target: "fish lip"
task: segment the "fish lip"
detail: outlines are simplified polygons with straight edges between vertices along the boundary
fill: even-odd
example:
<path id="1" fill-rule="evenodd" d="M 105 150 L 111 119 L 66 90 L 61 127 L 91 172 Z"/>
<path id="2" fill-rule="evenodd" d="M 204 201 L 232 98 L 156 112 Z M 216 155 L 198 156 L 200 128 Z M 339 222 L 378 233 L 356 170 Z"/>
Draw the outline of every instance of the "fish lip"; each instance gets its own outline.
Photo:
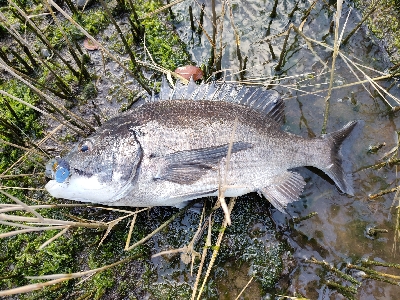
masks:
<path id="1" fill-rule="evenodd" d="M 65 159 L 60 157 L 56 157 L 51 159 L 50 159 L 48 163 L 46 165 L 45 176 L 58 182 L 58 183 L 62 183 L 66 181 L 71 175 L 69 162 Z"/>

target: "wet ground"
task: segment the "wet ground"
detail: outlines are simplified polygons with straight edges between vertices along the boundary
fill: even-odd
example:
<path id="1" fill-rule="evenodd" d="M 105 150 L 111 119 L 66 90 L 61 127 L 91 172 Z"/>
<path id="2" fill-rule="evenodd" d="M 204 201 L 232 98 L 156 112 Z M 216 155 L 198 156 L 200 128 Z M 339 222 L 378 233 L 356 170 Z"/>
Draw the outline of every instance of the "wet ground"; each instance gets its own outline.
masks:
<path id="1" fill-rule="evenodd" d="M 305 261 L 313 257 L 320 261 L 325 261 L 345 272 L 347 263 L 357 263 L 361 259 L 400 263 L 398 250 L 393 250 L 396 219 L 392 205 L 396 206 L 394 192 L 370 200 L 369 195 L 397 186 L 396 167 L 382 163 L 379 168 L 370 167 L 386 161 L 398 152 L 391 152 L 398 142 L 397 133 L 400 124 L 397 114 L 392 112 L 390 106 L 398 105 L 394 98 L 382 91 L 385 99 L 369 83 L 350 85 L 355 82 L 366 80 L 367 76 L 374 77 L 383 76 L 392 65 L 381 44 L 362 26 L 339 51 L 348 59 L 347 64 L 341 56 L 337 57 L 326 132 L 337 130 L 350 120 L 363 120 L 364 126 L 353 138 L 349 158 L 353 163 L 355 195 L 351 197 L 340 193 L 334 185 L 316 170 L 303 168 L 298 171 L 306 178 L 307 184 L 301 198 L 287 209 L 292 216 L 305 216 L 316 211 L 316 215 L 291 227 L 289 219 L 272 208 L 272 219 L 293 248 L 296 265 L 289 277 L 287 294 L 303 296 L 312 299 L 336 299 L 340 297 L 329 282 L 335 280 L 342 285 L 348 285 L 320 266 Z M 247 68 L 242 80 L 272 87 L 280 92 L 286 102 L 286 120 L 284 129 L 290 132 L 311 137 L 320 135 L 324 120 L 325 100 L 331 74 L 322 62 L 331 68 L 332 60 L 332 49 L 312 43 L 312 50 L 306 43 L 304 38 L 291 31 L 287 42 L 283 65 L 278 72 L 275 68 L 279 61 L 286 35 L 277 36 L 286 31 L 291 23 L 298 27 L 312 5 L 311 1 L 280 1 L 276 8 L 276 18 L 269 17 L 275 1 L 232 1 L 233 22 L 240 39 L 240 50 L 242 58 L 247 57 Z M 178 31 L 183 39 L 191 46 L 190 51 L 198 65 L 207 64 L 210 52 L 210 43 L 206 37 L 193 34 L 190 29 L 189 5 L 193 5 L 194 18 L 199 18 L 199 5 L 194 1 L 186 1 L 173 7 L 179 21 Z M 217 43 L 222 46 L 222 69 L 225 81 L 241 79 L 238 73 L 240 66 L 230 12 L 227 5 L 221 36 L 221 19 L 218 19 Z M 335 35 L 328 31 L 333 20 L 336 7 L 331 7 L 322 1 L 317 1 L 306 20 L 302 32 L 309 38 L 324 42 L 332 48 Z M 400 290 L 399 287 L 369 279 L 363 279 L 356 299 L 395 299 Z M 360 13 L 349 4 L 344 4 L 338 32 L 345 38 L 361 20 Z M 377 84 L 399 100 L 400 94 L 399 81 L 383 80 Z M 204 27 L 211 37 L 212 25 L 210 21 L 212 17 L 211 2 L 206 2 Z M 386 229 L 388 233 L 366 234 L 370 228 Z M 396 274 L 396 269 L 381 268 L 376 270 Z M 230 272 L 237 273 L 238 279 L 243 271 L 240 267 L 236 271 L 229 268 Z M 384 143 L 383 147 L 375 152 L 368 149 Z M 221 13 L 221 6 L 217 6 L 217 14 Z M 249 297 L 257 300 L 259 296 Z M 235 288 L 233 281 L 231 287 Z"/>
<path id="2" fill-rule="evenodd" d="M 216 262 L 201 299 L 235 299 L 242 289 L 249 283 L 241 299 L 269 299 L 282 295 L 304 297 L 311 299 L 339 299 L 347 295 L 340 287 L 356 287 L 355 299 L 395 299 L 400 290 L 398 286 L 365 277 L 363 271 L 350 269 L 348 264 L 360 266 L 364 259 L 400 264 L 399 250 L 393 250 L 396 221 L 395 210 L 391 207 L 397 205 L 394 192 L 370 200 L 371 195 L 397 186 L 396 166 L 387 162 L 397 157 L 397 129 L 400 123 L 397 113 L 392 112 L 400 98 L 400 87 L 398 82 L 390 80 L 376 82 L 394 97 L 380 90 L 381 96 L 366 79 L 366 74 L 371 77 L 384 76 L 391 65 L 390 60 L 378 41 L 362 26 L 339 50 L 349 61 L 339 56 L 336 61 L 334 79 L 327 124 L 327 132 L 336 131 L 351 120 L 362 120 L 363 125 L 351 138 L 346 155 L 353 164 L 355 196 L 342 195 L 332 182 L 318 170 L 303 168 L 297 170 L 306 180 L 307 184 L 300 200 L 287 207 L 290 215 L 283 215 L 265 200 L 254 194 L 238 198 L 232 213 L 233 224 L 226 230 Z M 328 5 L 328 1 L 266 1 L 231 1 L 232 12 L 226 5 L 224 17 L 217 17 L 218 26 L 216 56 L 221 55 L 222 78 L 226 81 L 241 80 L 247 84 L 256 84 L 277 90 L 285 101 L 286 111 L 284 130 L 304 136 L 313 137 L 321 134 L 325 115 L 325 99 L 329 85 L 332 50 L 320 44 L 313 43 L 307 45 L 306 40 L 292 29 L 286 42 L 286 33 L 291 23 L 297 27 L 304 21 L 302 33 L 309 38 L 324 42 L 332 48 L 335 34 L 329 32 L 337 8 Z M 160 257 L 125 265 L 121 274 L 114 274 L 117 281 L 102 298 L 107 299 L 119 299 L 124 295 L 145 299 L 186 299 L 190 297 L 198 268 L 198 260 L 191 276 L 190 266 L 183 263 L 180 255 L 165 255 Z M 95 124 L 93 111 L 103 121 L 119 114 L 121 105 L 126 106 L 137 95 L 125 93 L 136 88 L 134 82 L 112 61 L 103 59 L 100 52 L 89 52 L 99 78 L 96 83 L 97 94 L 79 111 Z M 187 246 L 198 228 L 201 207 L 188 212 L 146 243 L 148 255 Z M 174 24 L 182 40 L 187 43 L 194 62 L 207 65 L 211 49 L 207 35 L 193 33 L 190 28 L 189 5 L 193 6 L 193 16 L 199 20 L 201 4 L 188 0 L 171 7 L 177 19 Z M 137 225 L 149 233 L 178 210 L 169 208 L 155 208 L 139 216 Z M 339 29 L 339 36 L 344 26 L 343 37 L 353 30 L 361 18 L 360 13 L 344 3 Z M 204 29 L 212 38 L 212 15 L 211 0 L 205 3 Z M 359 285 L 342 278 L 331 268 L 310 261 L 313 257 L 320 263 L 324 261 L 358 280 Z M 224 216 L 219 212 L 212 227 L 212 245 L 216 242 Z M 116 41 L 116 32 L 111 26 L 99 38 L 100 42 Z M 194 249 L 199 252 L 203 251 L 207 228 Z M 372 267 L 377 271 L 399 275 L 395 268 Z M 122 295 L 119 284 L 124 281 L 133 284 Z M 128 224 L 117 229 L 127 236 Z M 122 245 L 115 244 L 115 253 L 123 253 Z M 240 56 L 237 49 L 235 31 L 240 39 Z M 386 233 L 372 233 L 370 229 L 384 229 Z M 125 243 L 123 238 L 117 241 L 112 236 L 108 242 Z M 222 8 L 218 1 L 216 13 L 220 16 Z M 279 2 L 276 7 L 276 16 L 271 17 L 275 2 Z M 207 209 L 211 207 L 211 200 L 206 200 Z M 246 60 L 246 69 L 239 73 Z M 212 256 L 209 249 L 206 261 Z M 122 20 L 121 27 L 128 26 Z M 281 68 L 275 69 L 281 60 Z"/>

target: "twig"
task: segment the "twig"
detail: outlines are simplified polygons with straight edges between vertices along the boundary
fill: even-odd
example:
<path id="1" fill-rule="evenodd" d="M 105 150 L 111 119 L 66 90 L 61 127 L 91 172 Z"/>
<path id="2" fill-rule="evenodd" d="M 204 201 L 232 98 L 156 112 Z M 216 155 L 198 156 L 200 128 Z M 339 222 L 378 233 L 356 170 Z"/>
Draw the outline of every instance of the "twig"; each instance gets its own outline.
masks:
<path id="1" fill-rule="evenodd" d="M 160 226 L 155 230 L 139 241 L 132 245 L 128 247 L 125 247 L 125 250 L 128 251 L 142 244 L 148 240 L 152 237 L 157 233 L 164 229 L 166 227 L 173 221 L 178 217 L 182 215 L 191 207 L 196 203 L 196 201 L 192 201 L 192 203 L 191 203 L 174 215 Z"/>
<path id="2" fill-rule="evenodd" d="M 380 1 L 377 1 L 372 4 L 370 9 L 362 19 L 350 33 L 344 38 L 342 43 L 343 45 L 347 44 L 352 35 L 354 34 L 369 17 L 377 8 Z"/>
<path id="3" fill-rule="evenodd" d="M 235 300 L 239 300 L 240 297 L 252 281 L 254 278 L 254 276 L 252 276 L 248 282 L 241 291 L 235 299 Z"/>
<path id="4" fill-rule="evenodd" d="M 373 194 L 368 196 L 369 198 L 370 199 L 374 199 L 378 197 L 382 196 L 389 193 L 397 192 L 399 190 L 400 186 L 398 186 L 396 187 L 391 189 L 387 189 L 379 192 L 380 193 Z"/>
<path id="5" fill-rule="evenodd" d="M 225 216 L 220 233 L 219 233 L 216 244 L 214 248 L 212 256 L 206 272 L 206 274 L 201 287 L 198 295 L 197 300 L 201 299 L 201 295 L 204 290 L 204 288 L 210 273 L 215 261 L 219 251 L 223 236 L 228 224 L 228 220 L 227 220 L 226 216 Z M 232 210 L 234 206 L 235 202 L 235 198 L 232 198 L 229 204 L 229 215 Z"/>
<path id="6" fill-rule="evenodd" d="M 44 220 L 44 218 L 37 212 L 33 209 L 17 198 L 0 189 L 0 193 L 4 195 L 23 207 L 23 209 L 27 211 L 28 212 L 32 213 L 34 215 L 38 218 L 40 222 L 45 223 Z"/>
<path id="7" fill-rule="evenodd" d="M 343 0 L 338 0 L 337 3 L 337 7 L 335 21 L 335 39 L 333 55 L 332 59 L 332 63 L 330 81 L 328 91 L 328 93 L 325 99 L 325 106 L 324 119 L 322 128 L 321 132 L 322 134 L 326 134 L 327 123 L 328 121 L 330 104 L 330 100 L 334 78 L 334 75 L 336 60 L 338 53 L 340 45 L 339 36 L 338 37 L 339 27 L 339 22 L 341 14 L 342 8 L 342 4 Z"/>
<path id="8" fill-rule="evenodd" d="M 151 12 L 140 18 L 138 19 L 141 20 L 142 20 L 152 16 L 159 13 L 160 12 L 173 6 L 174 5 L 184 1 L 185 0 L 176 0 L 160 8 L 155 10 L 156 11 Z"/>
<path id="9" fill-rule="evenodd" d="M 201 260 L 194 285 L 192 294 L 191 299 L 192 300 L 194 300 L 197 292 L 197 289 L 200 279 L 204 264 L 207 253 L 207 251 L 211 246 L 211 241 L 212 219 L 212 215 L 211 213 L 208 219 L 208 232 L 205 245 L 203 248 L 203 251 L 201 256 Z"/>
<path id="10" fill-rule="evenodd" d="M 149 93 L 147 94 L 151 94 L 151 90 L 139 79 L 137 75 L 119 61 L 119 59 L 112 54 L 102 45 L 96 41 L 93 36 L 92 36 L 81 26 L 74 20 L 62 9 L 52 0 L 48 0 L 54 8 L 62 14 L 66 19 L 77 27 L 91 42 L 99 46 L 99 48 L 103 51 L 111 58 L 121 67 L 134 78 L 135 78 L 142 87 L 144 89 Z"/>

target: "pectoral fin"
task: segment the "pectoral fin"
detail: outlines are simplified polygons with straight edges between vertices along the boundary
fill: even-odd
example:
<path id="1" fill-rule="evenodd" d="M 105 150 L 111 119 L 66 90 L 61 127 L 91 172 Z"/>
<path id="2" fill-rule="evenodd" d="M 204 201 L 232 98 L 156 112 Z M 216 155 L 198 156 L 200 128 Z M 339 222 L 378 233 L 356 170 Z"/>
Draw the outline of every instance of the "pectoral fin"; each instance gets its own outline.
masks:
<path id="1" fill-rule="evenodd" d="M 203 148 L 181 151 L 169 154 L 164 157 L 166 161 L 165 167 L 161 170 L 155 179 L 158 180 L 165 180 L 181 184 L 191 184 L 198 180 L 208 171 L 213 168 L 216 168 L 221 159 L 227 156 L 229 145 L 225 144 L 220 146 Z M 231 152 L 232 154 L 252 147 L 251 143 L 241 142 L 233 143 Z"/>
<path id="2" fill-rule="evenodd" d="M 306 184 L 303 178 L 300 174 L 293 172 L 288 172 L 284 173 L 273 178 L 269 185 L 259 190 L 264 196 L 268 200 L 273 204 L 273 206 L 283 213 L 287 213 L 286 208 L 288 204 L 297 200 L 302 191 L 305 184 Z"/>

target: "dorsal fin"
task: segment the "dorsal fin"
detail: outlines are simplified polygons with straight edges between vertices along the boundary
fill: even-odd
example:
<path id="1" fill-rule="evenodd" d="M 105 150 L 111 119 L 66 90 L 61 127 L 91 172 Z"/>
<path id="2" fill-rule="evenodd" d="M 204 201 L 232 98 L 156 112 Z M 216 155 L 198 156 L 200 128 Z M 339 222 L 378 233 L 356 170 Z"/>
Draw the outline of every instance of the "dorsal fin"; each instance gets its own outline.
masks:
<path id="1" fill-rule="evenodd" d="M 145 101 L 181 100 L 185 99 L 190 100 L 198 100 L 221 101 L 243 105 L 253 109 L 274 120 L 279 124 L 282 124 L 284 113 L 284 103 L 277 92 L 273 90 L 267 90 L 261 87 L 249 86 L 232 83 L 228 83 L 224 82 L 220 83 L 215 82 L 209 83 L 204 83 L 197 85 L 191 78 L 188 85 L 184 85 L 179 81 L 177 81 L 174 88 L 170 87 L 166 79 L 163 76 L 162 80 L 161 89 L 159 94 L 155 96 L 150 97 Z"/>

